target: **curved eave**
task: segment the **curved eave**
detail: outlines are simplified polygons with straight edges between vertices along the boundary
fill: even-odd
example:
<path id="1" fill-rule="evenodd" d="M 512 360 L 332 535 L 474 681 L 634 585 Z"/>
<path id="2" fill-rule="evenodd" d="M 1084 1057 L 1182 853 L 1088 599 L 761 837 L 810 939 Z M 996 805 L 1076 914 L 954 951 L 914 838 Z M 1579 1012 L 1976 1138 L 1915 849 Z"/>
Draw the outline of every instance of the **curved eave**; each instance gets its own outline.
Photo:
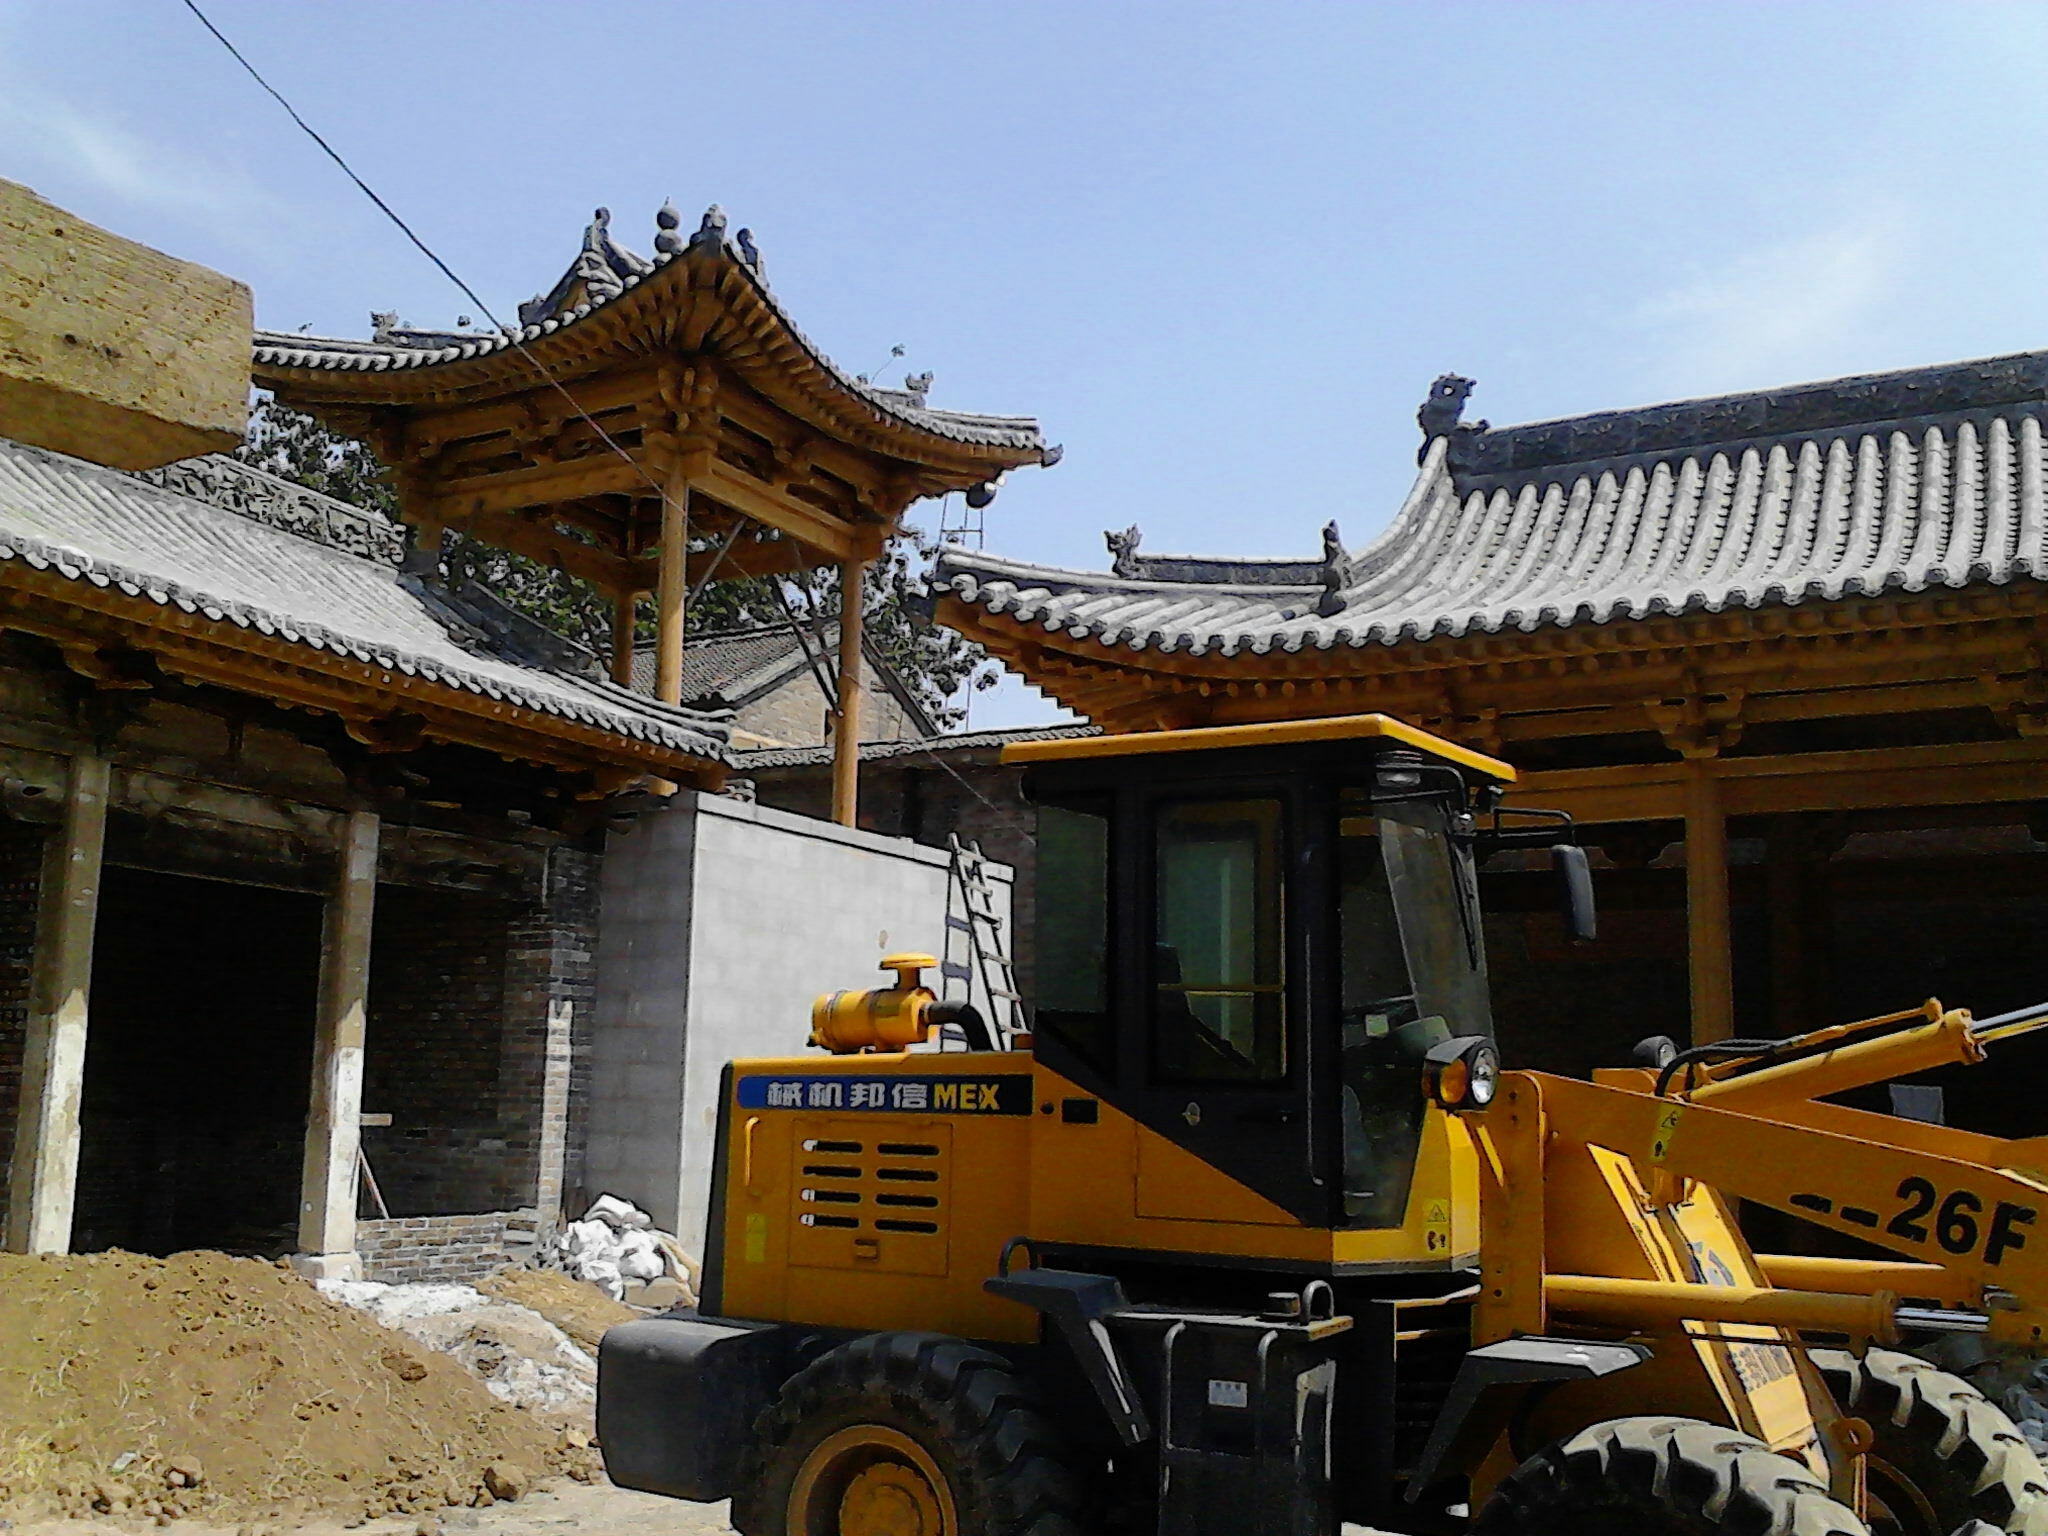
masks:
<path id="1" fill-rule="evenodd" d="M 754 270 L 728 248 L 699 242 L 679 255 L 659 255 L 649 275 L 624 279 L 624 291 L 610 300 L 580 305 L 564 316 L 521 328 L 511 337 L 495 333 L 434 350 L 258 332 L 253 352 L 254 382 L 298 406 L 345 405 L 371 409 L 468 403 L 534 387 L 538 364 L 566 385 L 624 363 L 665 353 L 715 356 L 753 390 L 792 415 L 843 443 L 930 469 L 984 479 L 1008 469 L 1049 462 L 1052 455 L 1035 420 L 949 412 L 917 407 L 844 373 L 796 327 Z"/>
<path id="2" fill-rule="evenodd" d="M 112 619 L 134 627 L 128 643 L 155 656 L 167 673 L 246 692 L 254 685 L 276 701 L 342 715 L 414 712 L 424 719 L 428 736 L 574 771 L 616 766 L 718 788 L 729 766 L 721 749 L 709 742 L 693 751 L 658 730 L 629 733 L 592 712 L 582 715 L 539 709 L 507 698 L 484 679 L 423 666 L 408 658 L 308 626 L 296 628 L 265 615 L 230 610 L 202 596 L 160 594 L 120 573 L 97 568 L 66 552 L 42 550 L 16 536 L 0 541 L 0 570 L 11 593 L 6 626 L 59 639 L 75 625 Z"/>
<path id="3" fill-rule="evenodd" d="M 1901 620 L 1904 608 L 1917 602 L 1991 604 L 1999 611 L 2039 611 L 2048 592 L 2048 575 L 1978 566 L 1952 577 L 1840 589 L 1826 582 L 1670 602 L 1656 598 L 1638 608 L 1621 604 L 1603 615 L 1555 610 L 1424 623 L 1346 625 L 1341 620 L 1307 632 L 1279 635 L 1252 628 L 1175 636 L 1038 616 L 1016 600 L 948 591 L 937 594 L 937 619 L 1031 677 L 1031 659 L 1047 651 L 1109 668 L 1225 678 L 1246 673 L 1282 675 L 1339 675 L 1343 656 L 1356 657 L 1367 671 L 1384 664 L 1425 664 L 1422 648 L 1446 644 L 1489 656 L 1564 648 L 1625 650 L 1665 646 L 1680 638 L 1668 625 L 1733 620 L 1741 627 L 1718 638 L 1884 627 Z M 1799 614 L 1826 605 L 1843 615 L 1841 622 L 1801 622 Z"/>

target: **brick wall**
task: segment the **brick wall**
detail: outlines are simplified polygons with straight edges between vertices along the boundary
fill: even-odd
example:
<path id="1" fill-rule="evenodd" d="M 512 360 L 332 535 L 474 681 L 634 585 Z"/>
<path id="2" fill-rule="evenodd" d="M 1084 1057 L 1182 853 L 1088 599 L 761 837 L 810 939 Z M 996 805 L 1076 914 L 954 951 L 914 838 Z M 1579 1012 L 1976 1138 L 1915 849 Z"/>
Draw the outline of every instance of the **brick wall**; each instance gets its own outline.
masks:
<path id="1" fill-rule="evenodd" d="M 0 1233 L 5 1231 L 9 1197 L 9 1168 L 18 1103 L 29 1004 L 44 829 L 0 816 Z"/>
<path id="2" fill-rule="evenodd" d="M 514 1148 L 516 1129 L 500 1123 L 501 1036 L 504 1026 L 513 903 L 472 893 L 383 884 L 378 889 L 373 937 L 362 1104 L 366 1113 L 392 1115 L 391 1128 L 365 1128 L 364 1146 L 383 1197 L 394 1216 L 499 1210 L 526 1202 L 515 1171 L 523 1150 Z"/>
<path id="3" fill-rule="evenodd" d="M 429 1280 L 457 1282 L 478 1279 L 506 1263 L 506 1232 L 509 1216 L 505 1211 L 475 1214 L 358 1221 L 357 1250 L 362 1258 L 365 1278 L 392 1283 Z"/>

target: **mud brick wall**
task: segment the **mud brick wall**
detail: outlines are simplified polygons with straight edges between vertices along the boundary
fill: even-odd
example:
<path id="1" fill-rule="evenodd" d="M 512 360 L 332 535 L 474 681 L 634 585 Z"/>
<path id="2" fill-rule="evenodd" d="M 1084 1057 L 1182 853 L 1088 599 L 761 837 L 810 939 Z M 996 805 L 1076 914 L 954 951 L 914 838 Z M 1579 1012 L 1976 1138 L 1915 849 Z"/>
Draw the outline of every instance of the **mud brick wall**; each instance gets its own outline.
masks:
<path id="1" fill-rule="evenodd" d="M 365 1278 L 392 1283 L 419 1281 L 465 1281 L 477 1279 L 504 1265 L 508 1212 L 358 1221 L 357 1250 L 362 1259 Z"/>
<path id="2" fill-rule="evenodd" d="M 44 829 L 0 816 L 0 1233 L 5 1231 L 9 1196 L 9 1167 L 19 1103 L 20 1084 L 29 1005 Z"/>

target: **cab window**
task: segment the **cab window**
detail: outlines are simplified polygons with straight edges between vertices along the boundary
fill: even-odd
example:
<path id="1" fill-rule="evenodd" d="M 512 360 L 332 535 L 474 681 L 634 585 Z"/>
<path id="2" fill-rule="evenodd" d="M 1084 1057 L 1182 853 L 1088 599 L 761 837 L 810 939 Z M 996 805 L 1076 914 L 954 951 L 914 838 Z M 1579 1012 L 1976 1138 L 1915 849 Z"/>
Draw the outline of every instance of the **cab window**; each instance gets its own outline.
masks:
<path id="1" fill-rule="evenodd" d="M 1152 1066 L 1155 1078 L 1172 1082 L 1281 1082 L 1288 1074 L 1282 966 L 1284 926 L 1282 868 L 1284 816 L 1278 799 L 1246 798 L 1172 803 L 1158 807 L 1154 826 L 1155 928 L 1152 962 Z"/>
<path id="2" fill-rule="evenodd" d="M 1114 1032 L 1110 1003 L 1109 938 L 1109 807 L 1105 801 L 1040 806 L 1037 825 L 1037 1005 L 1033 1027 L 1059 1039 L 1085 1061 L 1104 1072 L 1114 1071 Z"/>
<path id="3" fill-rule="evenodd" d="M 1454 1035 L 1491 1033 L 1490 1010 L 1480 945 L 1478 905 L 1467 853 L 1452 840 L 1448 813 L 1440 801 L 1422 800 L 1374 805 L 1363 791 L 1345 791 L 1340 811 L 1339 912 L 1341 983 L 1341 1108 L 1344 1214 L 1348 1224 L 1361 1227 L 1397 1226 L 1404 1216 L 1425 1110 L 1421 1084 L 1423 1060 L 1430 1047 Z"/>

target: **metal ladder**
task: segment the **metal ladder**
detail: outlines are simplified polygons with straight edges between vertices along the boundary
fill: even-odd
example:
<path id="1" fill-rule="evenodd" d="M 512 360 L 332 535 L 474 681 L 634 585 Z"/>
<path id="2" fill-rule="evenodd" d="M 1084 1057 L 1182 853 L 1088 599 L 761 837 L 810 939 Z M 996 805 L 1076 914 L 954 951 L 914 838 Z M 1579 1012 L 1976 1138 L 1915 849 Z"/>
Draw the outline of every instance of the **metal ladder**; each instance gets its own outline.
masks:
<path id="1" fill-rule="evenodd" d="M 945 950 L 940 969 L 948 994 L 957 981 L 971 1002 L 977 982 L 990 1007 L 989 1027 L 1003 1048 L 1027 1027 L 1010 959 L 1003 943 L 1003 919 L 996 907 L 994 890 L 986 869 L 987 860 L 978 843 L 964 844 L 956 834 L 948 834 L 949 860 Z"/>

